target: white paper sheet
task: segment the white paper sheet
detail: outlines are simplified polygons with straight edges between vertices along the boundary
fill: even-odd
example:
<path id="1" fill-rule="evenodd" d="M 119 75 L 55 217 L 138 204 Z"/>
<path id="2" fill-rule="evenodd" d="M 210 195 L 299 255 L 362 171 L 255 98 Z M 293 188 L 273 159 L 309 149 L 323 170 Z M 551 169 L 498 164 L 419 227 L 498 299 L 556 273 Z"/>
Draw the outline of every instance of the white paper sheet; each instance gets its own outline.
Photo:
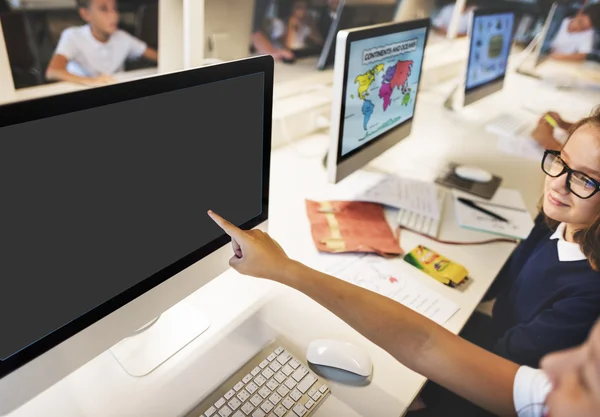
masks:
<path id="1" fill-rule="evenodd" d="M 526 209 L 525 204 L 519 191 L 515 189 L 499 188 L 492 199 L 485 200 L 457 190 L 453 190 L 457 220 L 460 226 L 468 229 L 477 230 L 518 239 L 525 239 L 529 234 L 534 226 L 530 213 Z M 508 220 L 508 222 L 503 222 L 493 218 L 492 217 L 473 208 L 459 202 L 455 197 L 463 197 L 473 201 L 481 207 L 501 216 Z"/>
<path id="2" fill-rule="evenodd" d="M 415 212 L 439 221 L 441 214 L 436 185 L 431 182 L 426 182 L 394 175 L 361 172 L 356 173 L 338 186 L 335 191 L 333 199 L 371 202 L 381 204 L 395 208 L 399 208 Z"/>
<path id="3" fill-rule="evenodd" d="M 331 275 L 390 298 L 441 325 L 445 323 L 459 310 L 459 306 L 454 302 L 443 297 L 411 276 L 391 261 L 372 255 L 325 255 L 327 260 L 323 262 L 321 270 Z"/>
<path id="4" fill-rule="evenodd" d="M 504 153 L 536 161 L 541 161 L 544 152 L 543 148 L 536 143 L 532 138 L 521 136 L 516 136 L 502 135 L 498 137 L 498 141 L 497 146 L 500 151 Z"/>

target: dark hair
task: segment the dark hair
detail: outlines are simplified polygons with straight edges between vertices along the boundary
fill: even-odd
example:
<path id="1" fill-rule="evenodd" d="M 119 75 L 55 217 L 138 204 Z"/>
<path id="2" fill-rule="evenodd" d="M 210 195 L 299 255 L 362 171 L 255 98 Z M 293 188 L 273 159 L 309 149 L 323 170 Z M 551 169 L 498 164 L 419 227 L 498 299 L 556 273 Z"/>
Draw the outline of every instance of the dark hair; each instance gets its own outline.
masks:
<path id="1" fill-rule="evenodd" d="M 596 3 L 588 6 L 584 8 L 583 13 L 587 15 L 590 19 L 592 26 L 596 29 L 600 29 L 600 3 Z"/>
<path id="2" fill-rule="evenodd" d="M 583 253 L 589 262 L 593 270 L 600 271 L 600 209 L 593 221 L 585 228 L 574 232 L 574 239 L 579 245 Z M 571 127 L 569 131 L 568 141 L 575 131 L 581 127 L 589 124 L 600 129 L 600 105 L 593 110 L 589 116 L 580 120 Z M 554 231 L 560 222 L 550 218 L 544 213 L 546 224 Z"/>
<path id="3" fill-rule="evenodd" d="M 92 0 L 77 0 L 77 8 L 84 8 L 86 9 L 90 7 L 90 1 Z"/>

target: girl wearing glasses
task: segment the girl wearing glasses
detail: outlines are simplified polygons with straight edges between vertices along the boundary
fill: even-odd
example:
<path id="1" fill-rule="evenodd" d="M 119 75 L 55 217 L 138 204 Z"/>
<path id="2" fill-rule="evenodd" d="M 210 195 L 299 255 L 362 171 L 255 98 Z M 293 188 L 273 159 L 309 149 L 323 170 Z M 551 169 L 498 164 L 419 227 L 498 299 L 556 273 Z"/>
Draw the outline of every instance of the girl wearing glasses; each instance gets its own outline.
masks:
<path id="1" fill-rule="evenodd" d="M 474 345 L 406 307 L 386 297 L 309 268 L 288 258 L 282 248 L 266 234 L 259 230 L 243 231 L 210 211 L 208 214 L 232 239 L 234 255 L 229 264 L 242 274 L 273 280 L 302 292 L 329 310 L 409 368 L 496 415 L 527 417 L 596 417 L 600 415 L 600 323 L 596 325 L 587 340 L 578 347 L 546 357 L 542 362 L 542 370 L 519 365 Z M 600 136 L 595 144 L 596 164 L 600 165 Z M 562 203 L 574 205 L 566 196 L 564 189 L 559 189 Z M 560 185 L 548 180 L 547 188 L 554 194 Z M 453 409 L 445 409 L 443 415 L 457 415 Z"/>
<path id="2" fill-rule="evenodd" d="M 600 316 L 600 187 L 600 110 L 596 110 L 592 115 L 571 126 L 569 136 L 562 150 L 549 150 L 545 152 L 541 167 L 546 174 L 542 210 L 529 237 L 519 245 L 503 268 L 487 295 L 487 299 L 496 298 L 492 318 L 474 316 L 472 328 L 466 327 L 464 331 L 476 337 L 465 336 L 485 348 L 519 364 L 537 367 L 542 356 L 548 353 L 582 344 L 594 323 Z"/>

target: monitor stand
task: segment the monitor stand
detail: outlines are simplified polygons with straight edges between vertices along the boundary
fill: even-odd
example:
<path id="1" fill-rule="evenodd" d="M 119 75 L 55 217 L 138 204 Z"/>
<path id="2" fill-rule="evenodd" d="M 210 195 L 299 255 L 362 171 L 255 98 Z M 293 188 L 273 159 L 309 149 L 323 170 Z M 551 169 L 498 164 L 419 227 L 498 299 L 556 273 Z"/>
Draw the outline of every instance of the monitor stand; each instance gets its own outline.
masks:
<path id="1" fill-rule="evenodd" d="M 112 354 L 128 374 L 139 377 L 147 375 L 157 368 L 207 330 L 210 326 L 210 321 L 205 315 L 192 305 L 183 300 L 166 311 L 160 316 L 154 319 L 129 336 L 110 348 Z"/>

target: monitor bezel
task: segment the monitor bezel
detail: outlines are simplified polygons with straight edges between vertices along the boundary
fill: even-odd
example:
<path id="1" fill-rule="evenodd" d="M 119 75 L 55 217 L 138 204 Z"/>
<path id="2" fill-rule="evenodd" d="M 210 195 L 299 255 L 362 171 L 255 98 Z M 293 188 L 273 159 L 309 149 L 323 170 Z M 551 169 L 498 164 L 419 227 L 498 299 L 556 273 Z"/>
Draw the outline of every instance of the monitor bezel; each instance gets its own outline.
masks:
<path id="1" fill-rule="evenodd" d="M 508 59 L 510 56 L 510 50 L 507 58 L 506 65 L 503 74 L 482 84 L 469 88 L 467 84 L 467 80 L 469 72 L 474 39 L 473 32 L 475 21 L 478 17 L 501 14 L 511 14 L 513 18 L 513 26 L 510 35 L 509 49 L 512 48 L 514 40 L 514 31 L 516 24 L 516 14 L 510 9 L 502 7 L 495 8 L 475 9 L 471 14 L 469 29 L 469 54 L 467 58 L 464 82 L 464 97 L 465 105 L 470 104 L 491 94 L 502 89 L 506 77 L 508 72 Z"/>
<path id="2" fill-rule="evenodd" d="M 250 75 L 263 74 L 264 93 L 262 179 L 262 210 L 260 214 L 238 226 L 246 230 L 253 228 L 268 220 L 270 166 L 273 94 L 274 60 L 269 55 L 245 59 L 126 82 L 99 88 L 93 88 L 60 95 L 10 103 L 0 107 L 0 128 L 126 101 Z M 149 291 L 200 260 L 208 256 L 230 242 L 230 237 L 223 233 L 222 235 L 113 298 L 86 313 L 0 362 L 0 380 L 40 356 Z"/>
<path id="3" fill-rule="evenodd" d="M 382 134 L 378 137 L 351 151 L 342 156 L 342 143 L 344 131 L 344 119 L 346 104 L 347 85 L 346 81 L 348 76 L 349 68 L 349 56 L 352 43 L 361 40 L 389 35 L 395 33 L 419 29 L 425 29 L 425 34 L 424 43 L 426 46 L 429 35 L 432 21 L 428 18 L 408 22 L 388 23 L 348 31 L 348 35 L 345 41 L 345 45 L 343 77 L 342 94 L 340 104 L 340 118 L 334 122 L 339 123 L 339 129 L 337 135 L 336 165 L 339 165 L 357 154 L 375 146 L 400 129 L 413 121 L 417 106 L 425 56 L 421 61 L 421 65 L 417 82 L 419 86 L 415 96 L 415 108 L 411 117 Z"/>

